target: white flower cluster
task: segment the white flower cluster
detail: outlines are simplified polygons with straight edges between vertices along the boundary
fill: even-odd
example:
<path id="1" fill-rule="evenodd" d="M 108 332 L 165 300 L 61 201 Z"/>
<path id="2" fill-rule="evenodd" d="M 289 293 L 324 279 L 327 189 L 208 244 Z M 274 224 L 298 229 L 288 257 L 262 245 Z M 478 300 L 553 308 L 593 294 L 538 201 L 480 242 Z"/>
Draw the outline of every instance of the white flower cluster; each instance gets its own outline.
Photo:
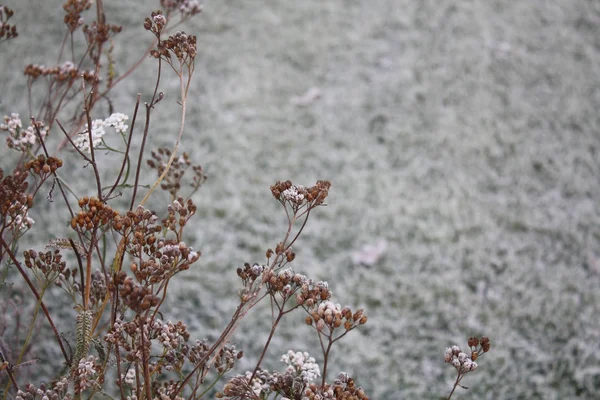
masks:
<path id="1" fill-rule="evenodd" d="M 298 203 L 302 202 L 304 199 L 304 194 L 298 193 L 304 191 L 304 187 L 300 185 L 292 185 L 291 187 L 287 189 L 282 192 L 282 195 L 285 200 L 292 201 Z"/>
<path id="2" fill-rule="evenodd" d="M 305 382 L 309 383 L 321 376 L 319 365 L 316 363 L 314 358 L 309 356 L 308 352 L 295 352 L 290 350 L 282 356 L 281 361 L 288 365 L 286 371 L 297 376 L 301 376 Z"/>
<path id="3" fill-rule="evenodd" d="M 106 134 L 105 128 L 107 127 L 114 128 L 116 132 L 124 135 L 129 126 L 123 123 L 130 118 L 126 115 L 121 113 L 114 113 L 104 120 L 98 119 L 92 121 L 92 145 L 95 149 L 102 141 L 102 137 Z M 89 132 L 87 129 L 82 132 L 78 133 L 73 141 L 76 147 L 85 152 L 91 153 L 89 138 Z"/>
<path id="4" fill-rule="evenodd" d="M 466 373 L 475 370 L 478 366 L 476 362 L 471 359 L 466 353 L 462 352 L 459 346 L 455 345 L 451 347 L 446 349 L 444 360 L 455 367 L 459 373 Z"/>
<path id="5" fill-rule="evenodd" d="M 34 126 L 30 124 L 28 128 L 24 130 L 22 128 L 22 122 L 18 113 L 13 113 L 9 116 L 4 116 L 4 123 L 0 125 L 0 131 L 6 131 L 10 134 L 7 138 L 7 144 L 9 147 L 18 151 L 24 151 L 30 148 L 38 142 L 38 138 Z M 39 128 L 41 137 L 44 138 L 47 136 L 47 130 L 42 124 Z"/>
<path id="6" fill-rule="evenodd" d="M 125 134 L 128 128 L 128 125 L 125 125 L 124 121 L 128 120 L 129 118 L 128 116 L 122 113 L 114 113 L 103 121 L 106 126 L 114 128 L 118 132 L 116 133 Z"/>

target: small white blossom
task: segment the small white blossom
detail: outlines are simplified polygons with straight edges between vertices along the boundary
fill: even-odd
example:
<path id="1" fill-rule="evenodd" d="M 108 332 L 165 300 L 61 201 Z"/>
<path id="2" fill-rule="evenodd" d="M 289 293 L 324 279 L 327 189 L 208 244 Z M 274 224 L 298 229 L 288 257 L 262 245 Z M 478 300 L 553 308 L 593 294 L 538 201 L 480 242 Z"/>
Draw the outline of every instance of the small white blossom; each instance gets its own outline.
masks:
<path id="1" fill-rule="evenodd" d="M 124 134 L 128 128 L 128 125 L 124 125 L 124 121 L 128 120 L 130 118 L 128 116 L 122 113 L 113 113 L 112 115 L 105 119 L 105 125 L 113 128 L 119 133 Z"/>
<path id="2" fill-rule="evenodd" d="M 124 122 L 130 118 L 126 115 L 121 113 L 114 113 L 105 119 L 97 119 L 92 121 L 92 144 L 94 148 L 101 144 L 104 136 L 106 133 L 105 128 L 109 127 L 115 129 L 115 131 L 121 134 L 125 134 L 128 127 Z M 86 128 L 83 132 L 78 133 L 73 142 L 81 151 L 91 153 L 89 142 L 89 132 Z"/>
<path id="3" fill-rule="evenodd" d="M 106 133 L 104 128 L 105 124 L 103 120 L 97 119 L 92 122 L 92 137 L 93 147 L 95 148 L 102 142 L 102 138 Z M 86 129 L 85 131 L 78 133 L 73 141 L 76 147 L 80 149 L 82 152 L 86 152 L 91 153 L 91 150 L 89 140 L 89 131 Z"/>

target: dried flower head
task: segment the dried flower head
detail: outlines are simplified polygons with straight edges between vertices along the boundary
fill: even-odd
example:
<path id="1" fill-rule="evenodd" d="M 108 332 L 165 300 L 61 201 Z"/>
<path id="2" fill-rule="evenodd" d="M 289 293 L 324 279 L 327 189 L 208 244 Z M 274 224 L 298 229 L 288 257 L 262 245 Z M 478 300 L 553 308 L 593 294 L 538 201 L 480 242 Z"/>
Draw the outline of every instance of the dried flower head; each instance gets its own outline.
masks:
<path id="1" fill-rule="evenodd" d="M 305 397 L 302 399 L 313 400 L 338 399 L 369 400 L 369 398 L 361 387 L 356 386 L 353 378 L 349 377 L 347 373 L 342 372 L 334 382 L 333 384 L 324 383 L 326 384 L 322 386 L 311 384 L 305 393 Z"/>
<path id="2" fill-rule="evenodd" d="M 46 158 L 42 153 L 38 157 L 25 163 L 24 168 L 33 174 L 39 176 L 43 180 L 47 179 L 51 175 L 57 170 L 62 167 L 63 163 L 61 159 L 54 157 L 50 157 Z"/>
<path id="3" fill-rule="evenodd" d="M 293 185 L 290 180 L 283 182 L 277 181 L 271 188 L 272 195 L 281 203 L 285 206 L 288 205 L 295 211 L 296 211 L 304 207 L 310 208 L 324 204 L 325 200 L 327 197 L 331 185 L 329 181 L 318 181 L 314 186 L 307 188 L 301 185 Z"/>
<path id="4" fill-rule="evenodd" d="M 82 232 L 96 229 L 103 226 L 107 226 L 112 223 L 114 218 L 118 215 L 118 212 L 114 211 L 111 207 L 95 197 L 88 198 L 87 196 L 79 199 L 78 203 L 81 209 L 81 211 L 71 219 L 71 227 Z"/>
<path id="5" fill-rule="evenodd" d="M 64 22 L 69 29 L 71 33 L 75 31 L 79 26 L 83 25 L 83 19 L 81 16 L 82 12 L 91 8 L 92 4 L 92 0 L 68 0 L 63 4 L 63 9 L 66 14 L 64 17 Z"/>
<path id="6" fill-rule="evenodd" d="M 8 24 L 8 20 L 14 15 L 14 11 L 8 7 L 0 5 L 0 41 L 12 39 L 17 37 L 18 33 L 15 25 Z"/>
<path id="7" fill-rule="evenodd" d="M 4 229 L 6 228 L 10 229 L 14 232 L 30 227 L 34 222 L 28 215 L 28 211 L 33 205 L 33 197 L 26 194 L 28 184 L 26 181 L 29 174 L 25 171 L 16 171 L 11 175 L 4 176 L 3 172 L 0 168 L 0 228 Z"/>
<path id="8" fill-rule="evenodd" d="M 182 18 L 185 18 L 193 16 L 202 12 L 202 5 L 196 0 L 161 0 L 161 6 L 168 15 L 175 11 L 180 11 Z"/>
<path id="9" fill-rule="evenodd" d="M 164 40 L 160 40 L 157 46 L 157 48 L 151 51 L 151 55 L 155 58 L 160 58 L 170 63 L 171 61 L 171 56 L 173 55 L 178 59 L 180 63 L 190 65 L 192 64 L 197 53 L 196 46 L 196 35 L 189 35 L 184 32 L 179 32 L 179 31 Z M 154 29 L 158 29 L 156 22 L 149 24 L 147 19 L 145 24 L 146 30 L 150 25 L 150 30 L 154 32 Z M 156 34 L 159 38 L 160 31 Z"/>
<path id="10" fill-rule="evenodd" d="M 70 400 L 74 397 L 68 392 L 69 386 L 69 381 L 68 377 L 63 377 L 53 381 L 50 385 L 43 384 L 38 388 L 28 382 L 23 389 L 17 391 L 17 395 L 15 396 L 15 400 Z"/>
<path id="11" fill-rule="evenodd" d="M 196 192 L 207 179 L 203 169 L 200 165 L 193 166 L 188 153 L 184 152 L 178 159 L 174 160 L 161 183 L 161 189 L 169 192 L 173 197 L 178 196 L 181 186 L 182 180 L 186 172 L 191 166 L 194 173 L 193 179 L 190 185 Z M 166 168 L 168 160 L 172 154 L 169 148 L 163 147 L 151 152 L 152 159 L 147 160 L 147 163 L 151 169 L 156 169 L 158 176 L 161 176 Z"/>
<path id="12" fill-rule="evenodd" d="M 94 71 L 79 70 L 75 64 L 69 60 L 60 65 L 52 67 L 47 67 L 43 65 L 34 64 L 30 64 L 25 67 L 24 73 L 32 82 L 41 76 L 47 77 L 57 84 L 67 83 L 75 79 L 81 78 L 86 82 L 94 82 L 96 79 L 96 75 Z"/>

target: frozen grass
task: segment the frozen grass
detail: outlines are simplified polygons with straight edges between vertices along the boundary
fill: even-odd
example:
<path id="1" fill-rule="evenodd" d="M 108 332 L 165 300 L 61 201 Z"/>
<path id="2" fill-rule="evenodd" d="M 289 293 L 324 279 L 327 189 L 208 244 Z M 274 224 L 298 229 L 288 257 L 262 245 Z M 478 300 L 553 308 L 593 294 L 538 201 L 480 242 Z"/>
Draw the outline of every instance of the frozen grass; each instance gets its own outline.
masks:
<path id="1" fill-rule="evenodd" d="M 445 347 L 456 343 L 465 347 L 466 337 L 487 334 L 494 344 L 477 371 L 464 379 L 470 390 L 457 393 L 456 398 L 507 399 L 542 399 L 594 398 L 600 394 L 600 296 L 599 159 L 600 57 L 600 4 L 594 0 L 514 1 L 373 0 L 365 2 L 307 0 L 299 2 L 206 1 L 205 13 L 184 29 L 198 35 L 199 53 L 184 143 L 196 163 L 201 163 L 211 178 L 196 198 L 201 216 L 190 244 L 204 252 L 197 269 L 177 279 L 179 297 L 171 299 L 173 313 L 188 322 L 196 338 L 216 333 L 226 322 L 235 304 L 229 301 L 237 286 L 235 268 L 245 262 L 262 261 L 265 248 L 274 246 L 283 231 L 284 218 L 267 189 L 278 178 L 311 185 L 316 179 L 330 179 L 333 184 L 328 207 L 317 211 L 297 249 L 296 269 L 329 281 L 339 302 L 365 306 L 370 322 L 334 351 L 333 374 L 343 366 L 374 399 L 437 399 L 449 391 L 455 371 L 442 362 Z M 63 33 L 56 28 L 61 17 L 57 2 L 11 1 L 23 46 L 15 42 L 2 45 L 0 111 L 27 114 L 22 69 L 28 63 L 43 60 Z M 150 39 L 140 25 L 155 1 L 105 1 L 109 19 L 126 26 L 115 50 L 120 64 L 136 59 Z M 176 107 L 173 84 L 166 80 L 163 89 L 167 95 L 154 117 L 152 137 L 155 146 L 172 143 L 176 122 L 169 119 Z M 113 97 L 118 112 L 131 112 L 137 91 L 147 92 L 154 72 L 150 63 Z M 263 318 L 249 318 L 235 337 L 250 363 L 266 335 L 267 323 Z M 310 330 L 292 330 L 292 323 L 268 352 L 274 356 L 291 348 L 302 351 L 317 345 Z M 352 253 L 381 239 L 388 241 L 386 255 L 373 266 L 352 265 Z M 289 102 L 313 87 L 321 89 L 323 97 L 303 109 Z M 48 213 L 38 221 L 48 227 L 58 222 Z"/>

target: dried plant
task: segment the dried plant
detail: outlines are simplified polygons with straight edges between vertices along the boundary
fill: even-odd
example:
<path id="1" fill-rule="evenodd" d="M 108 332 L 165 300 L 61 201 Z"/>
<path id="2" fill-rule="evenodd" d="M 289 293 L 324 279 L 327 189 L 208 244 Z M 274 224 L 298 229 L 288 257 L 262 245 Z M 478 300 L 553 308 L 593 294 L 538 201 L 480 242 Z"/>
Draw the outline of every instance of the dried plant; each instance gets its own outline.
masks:
<path id="1" fill-rule="evenodd" d="M 314 210 L 325 205 L 332 184 L 325 180 L 308 187 L 280 180 L 270 187 L 272 196 L 279 202 L 288 220 L 279 242 L 266 250 L 264 262 L 244 263 L 236 272 L 240 279 L 237 307 L 218 338 L 193 340 L 185 322 L 166 320 L 161 309 L 174 277 L 196 265 L 202 254 L 185 243 L 186 233 L 198 209 L 191 197 L 207 179 L 202 166 L 193 164 L 188 153 L 178 154 L 185 127 L 186 107 L 198 50 L 196 36 L 172 31 L 175 15 L 185 20 L 202 12 L 199 3 L 189 0 L 160 0 L 162 10 L 155 11 L 142 22 L 152 41 L 145 55 L 157 62 L 158 70 L 152 95 L 144 104 L 144 125 L 136 130 L 141 94 L 137 98 L 131 118 L 123 113 L 104 113 L 97 103 L 110 96 L 111 90 L 141 64 L 139 60 L 120 76 L 115 75 L 110 49 L 122 27 L 107 23 L 102 0 L 95 1 L 95 20 L 88 24 L 84 20 L 94 4 L 91 0 L 69 0 L 64 3 L 66 34 L 55 63 L 25 65 L 31 118 L 26 129 L 17 112 L 5 117 L 0 131 L 6 132 L 6 146 L 22 155 L 9 174 L 0 169 L 0 261 L 5 265 L 0 286 L 4 297 L 10 292 L 3 287 L 8 276 L 25 284 L 23 298 L 33 300 L 33 315 L 26 324 L 15 301 L 5 298 L 0 309 L 0 321 L 17 324 L 10 329 L 0 326 L 0 378 L 2 399 L 77 399 L 108 395 L 125 399 L 198 399 L 212 394 L 221 399 L 369 399 L 365 392 L 345 372 L 328 382 L 328 371 L 333 345 L 353 330 L 367 323 L 365 311 L 334 303 L 328 282 L 316 281 L 292 268 L 296 255 L 293 249 Z M 171 148 L 159 148 L 145 161 L 159 176 L 148 185 L 142 184 L 141 167 L 144 162 L 152 112 L 166 96 L 158 89 L 166 65 L 179 81 L 179 127 Z M 250 372 L 229 375 L 244 354 L 230 342 L 241 321 L 260 302 L 269 302 L 273 311 L 269 335 Z M 262 366 L 282 318 L 297 318 L 303 329 L 313 330 L 319 342 L 320 364 L 306 352 L 290 351 L 281 357 L 285 370 L 268 372 Z M 22 381 L 18 368 L 36 347 L 37 326 L 50 326 L 54 337 L 43 346 L 55 345 L 61 351 L 63 364 L 52 381 L 38 386 Z M 67 226 L 55 229 L 45 249 L 18 250 L 28 232 L 36 227 L 28 211 L 44 200 L 60 203 Z M 43 296 L 57 288 L 72 305 L 71 339 L 58 332 Z M 457 368 L 458 376 L 450 397 L 466 373 L 474 369 L 476 357 L 489 350 L 489 339 L 469 340 L 472 351 L 469 364 L 463 353 L 451 348 L 445 359 Z M 91 184 L 86 193 L 75 193 L 68 185 L 69 178 L 58 155 L 85 160 Z M 14 15 L 8 7 L 0 6 L 0 40 L 16 38 L 16 28 L 6 22 Z M 102 178 L 104 152 L 121 155 L 120 167 L 107 183 Z M 145 205 L 158 187 L 171 196 L 163 211 L 149 210 Z M 120 135 L 120 148 L 105 141 L 107 128 Z M 142 135 L 138 155 L 131 147 L 133 134 Z M 85 51 L 77 57 L 74 42 L 79 38 L 85 42 Z M 129 206 L 124 208 L 113 201 L 118 196 L 126 199 Z M 52 154 L 48 146 L 53 142 L 58 145 Z M 31 96 L 36 89 L 46 94 L 42 96 Z M 69 52 L 72 61 L 60 61 Z M 192 188 L 190 193 L 182 194 L 184 187 Z M 40 309 L 45 320 L 37 321 Z M 141 201 L 137 194 L 145 189 Z"/>

